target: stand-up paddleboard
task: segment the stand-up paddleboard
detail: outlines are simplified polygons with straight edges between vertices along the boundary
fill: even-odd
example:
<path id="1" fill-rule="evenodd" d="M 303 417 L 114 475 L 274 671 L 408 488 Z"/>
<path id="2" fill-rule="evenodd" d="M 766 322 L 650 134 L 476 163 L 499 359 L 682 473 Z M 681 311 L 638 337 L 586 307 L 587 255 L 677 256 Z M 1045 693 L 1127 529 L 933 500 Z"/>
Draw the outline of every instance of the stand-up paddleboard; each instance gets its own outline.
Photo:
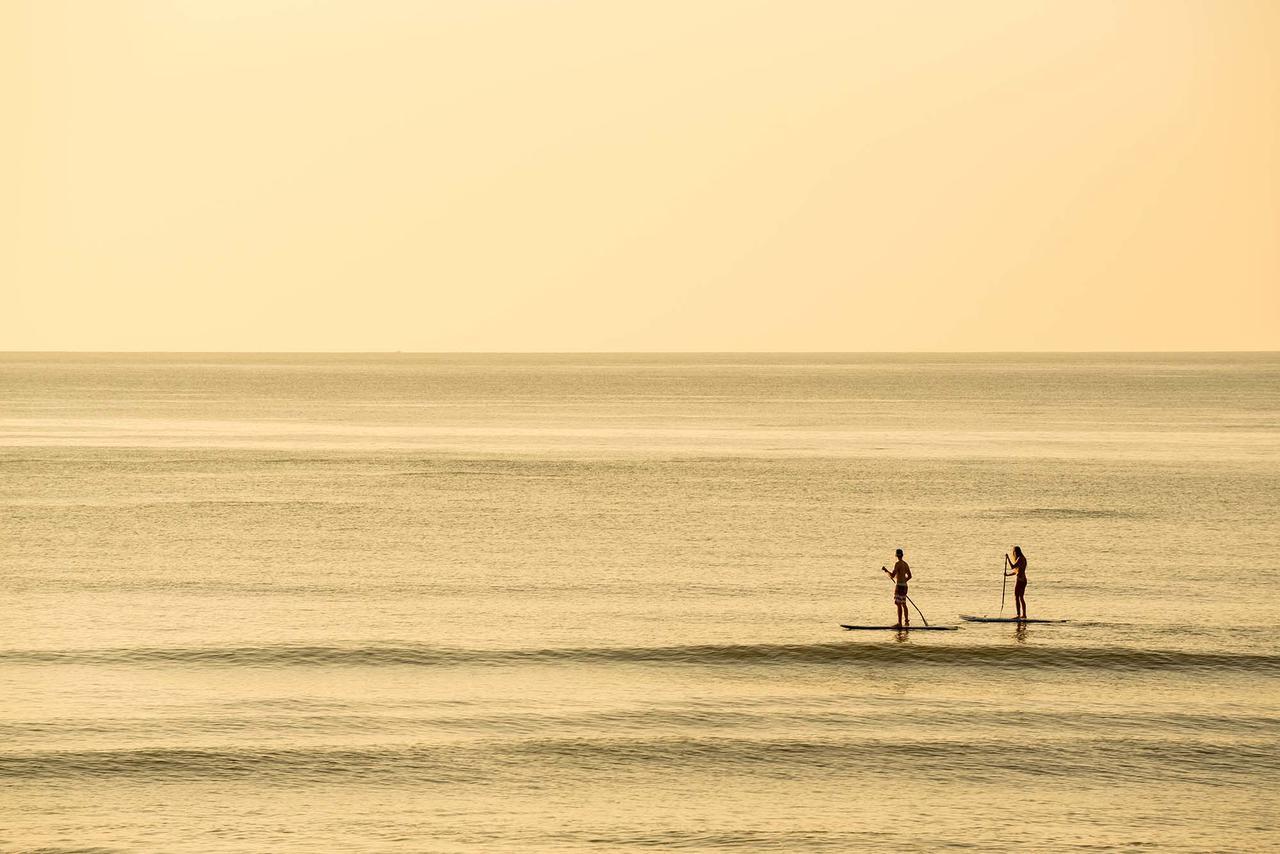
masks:
<path id="1" fill-rule="evenodd" d="M 939 631 L 958 630 L 958 626 L 942 626 L 934 625 L 930 626 L 916 625 L 903 626 L 889 625 L 855 625 L 841 624 L 842 628 L 848 630 L 876 630 L 899 631 L 928 631 L 935 630 Z"/>
<path id="2" fill-rule="evenodd" d="M 967 615 L 960 615 L 961 619 L 969 622 L 988 623 L 1037 623 L 1041 624 L 1052 623 L 1057 624 L 1070 622 L 1064 619 L 1025 619 L 1014 617 L 1007 618 L 1001 617 L 991 617 Z"/>

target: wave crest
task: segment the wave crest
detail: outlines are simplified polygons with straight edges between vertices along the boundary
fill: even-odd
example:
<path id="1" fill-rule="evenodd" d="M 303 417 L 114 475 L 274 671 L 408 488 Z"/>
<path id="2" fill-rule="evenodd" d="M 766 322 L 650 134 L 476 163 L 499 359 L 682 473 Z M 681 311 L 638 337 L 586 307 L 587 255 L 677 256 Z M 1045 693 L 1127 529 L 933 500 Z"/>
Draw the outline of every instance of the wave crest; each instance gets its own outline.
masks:
<path id="1" fill-rule="evenodd" d="M 287 645 L 220 647 L 146 647 L 90 650 L 13 650 L 0 653 L 0 663 L 22 664 L 189 665 L 244 667 L 348 666 L 405 666 L 428 667 L 469 666 L 513 666 L 548 663 L 581 664 L 644 664 L 704 666 L 773 666 L 800 665 L 871 666 L 887 664 L 933 667 L 959 667 L 1055 669 L 1072 668 L 1167 671 L 1202 669 L 1280 674 L 1280 654 L 1208 652 L 1110 647 L 1041 647 L 973 645 L 891 645 L 844 642 L 810 644 L 681 645 L 673 646 L 497 649 L 472 649 L 411 645 L 326 646 Z"/>

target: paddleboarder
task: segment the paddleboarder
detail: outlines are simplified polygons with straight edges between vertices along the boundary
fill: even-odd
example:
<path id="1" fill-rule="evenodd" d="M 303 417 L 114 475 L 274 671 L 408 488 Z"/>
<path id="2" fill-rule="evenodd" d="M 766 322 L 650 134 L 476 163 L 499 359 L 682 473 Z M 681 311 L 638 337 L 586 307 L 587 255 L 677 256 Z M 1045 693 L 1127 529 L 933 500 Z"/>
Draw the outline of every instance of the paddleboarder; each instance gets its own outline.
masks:
<path id="1" fill-rule="evenodd" d="M 897 627 L 910 626 L 907 600 L 908 582 L 911 578 L 912 574 L 909 566 L 903 558 L 903 549 L 895 549 L 896 562 L 892 571 L 882 565 L 882 569 L 895 582 L 894 601 L 897 611 Z"/>
<path id="2" fill-rule="evenodd" d="M 1024 595 L 1027 584 L 1026 570 L 1027 566 L 1027 560 L 1019 546 L 1013 545 L 1013 552 L 1014 558 L 1010 559 L 1009 554 L 1005 555 L 1009 568 L 1004 573 L 1006 577 L 1016 576 L 1014 593 L 1018 619 L 1027 620 L 1027 610 Z"/>

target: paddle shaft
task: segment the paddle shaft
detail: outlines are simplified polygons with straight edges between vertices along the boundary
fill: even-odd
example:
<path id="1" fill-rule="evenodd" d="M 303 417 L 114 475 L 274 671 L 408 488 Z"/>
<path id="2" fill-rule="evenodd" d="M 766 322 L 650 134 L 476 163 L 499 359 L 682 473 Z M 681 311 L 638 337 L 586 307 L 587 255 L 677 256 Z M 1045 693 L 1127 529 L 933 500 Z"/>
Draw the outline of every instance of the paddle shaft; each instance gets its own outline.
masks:
<path id="1" fill-rule="evenodd" d="M 909 594 L 906 598 L 910 603 L 917 611 L 925 625 L 927 628 L 929 625 L 927 620 L 911 598 L 910 599 Z"/>
<path id="2" fill-rule="evenodd" d="M 914 607 L 924 623 L 926 627 L 929 625 L 927 619 L 916 605 L 909 595 L 906 596 L 908 602 Z M 892 574 L 883 566 L 881 570 L 890 575 L 891 579 L 893 578 Z"/>
<path id="3" fill-rule="evenodd" d="M 1002 585 L 1002 591 L 1001 614 L 1002 616 L 1005 603 L 1005 594 L 1007 586 L 1007 581 L 1008 575 L 1002 567 L 1003 580 Z M 1009 564 L 1008 555 L 1006 554 L 1004 562 L 1006 568 Z"/>

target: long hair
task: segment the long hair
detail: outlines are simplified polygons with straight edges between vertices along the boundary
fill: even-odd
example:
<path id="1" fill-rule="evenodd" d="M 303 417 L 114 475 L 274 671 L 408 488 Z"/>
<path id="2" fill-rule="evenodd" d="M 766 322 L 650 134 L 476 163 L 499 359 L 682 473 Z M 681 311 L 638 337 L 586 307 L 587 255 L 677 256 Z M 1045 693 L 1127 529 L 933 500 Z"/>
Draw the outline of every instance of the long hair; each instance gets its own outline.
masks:
<path id="1" fill-rule="evenodd" d="M 1017 559 L 1023 559 L 1023 553 L 1019 545 L 1013 546 L 1013 551 Z"/>

